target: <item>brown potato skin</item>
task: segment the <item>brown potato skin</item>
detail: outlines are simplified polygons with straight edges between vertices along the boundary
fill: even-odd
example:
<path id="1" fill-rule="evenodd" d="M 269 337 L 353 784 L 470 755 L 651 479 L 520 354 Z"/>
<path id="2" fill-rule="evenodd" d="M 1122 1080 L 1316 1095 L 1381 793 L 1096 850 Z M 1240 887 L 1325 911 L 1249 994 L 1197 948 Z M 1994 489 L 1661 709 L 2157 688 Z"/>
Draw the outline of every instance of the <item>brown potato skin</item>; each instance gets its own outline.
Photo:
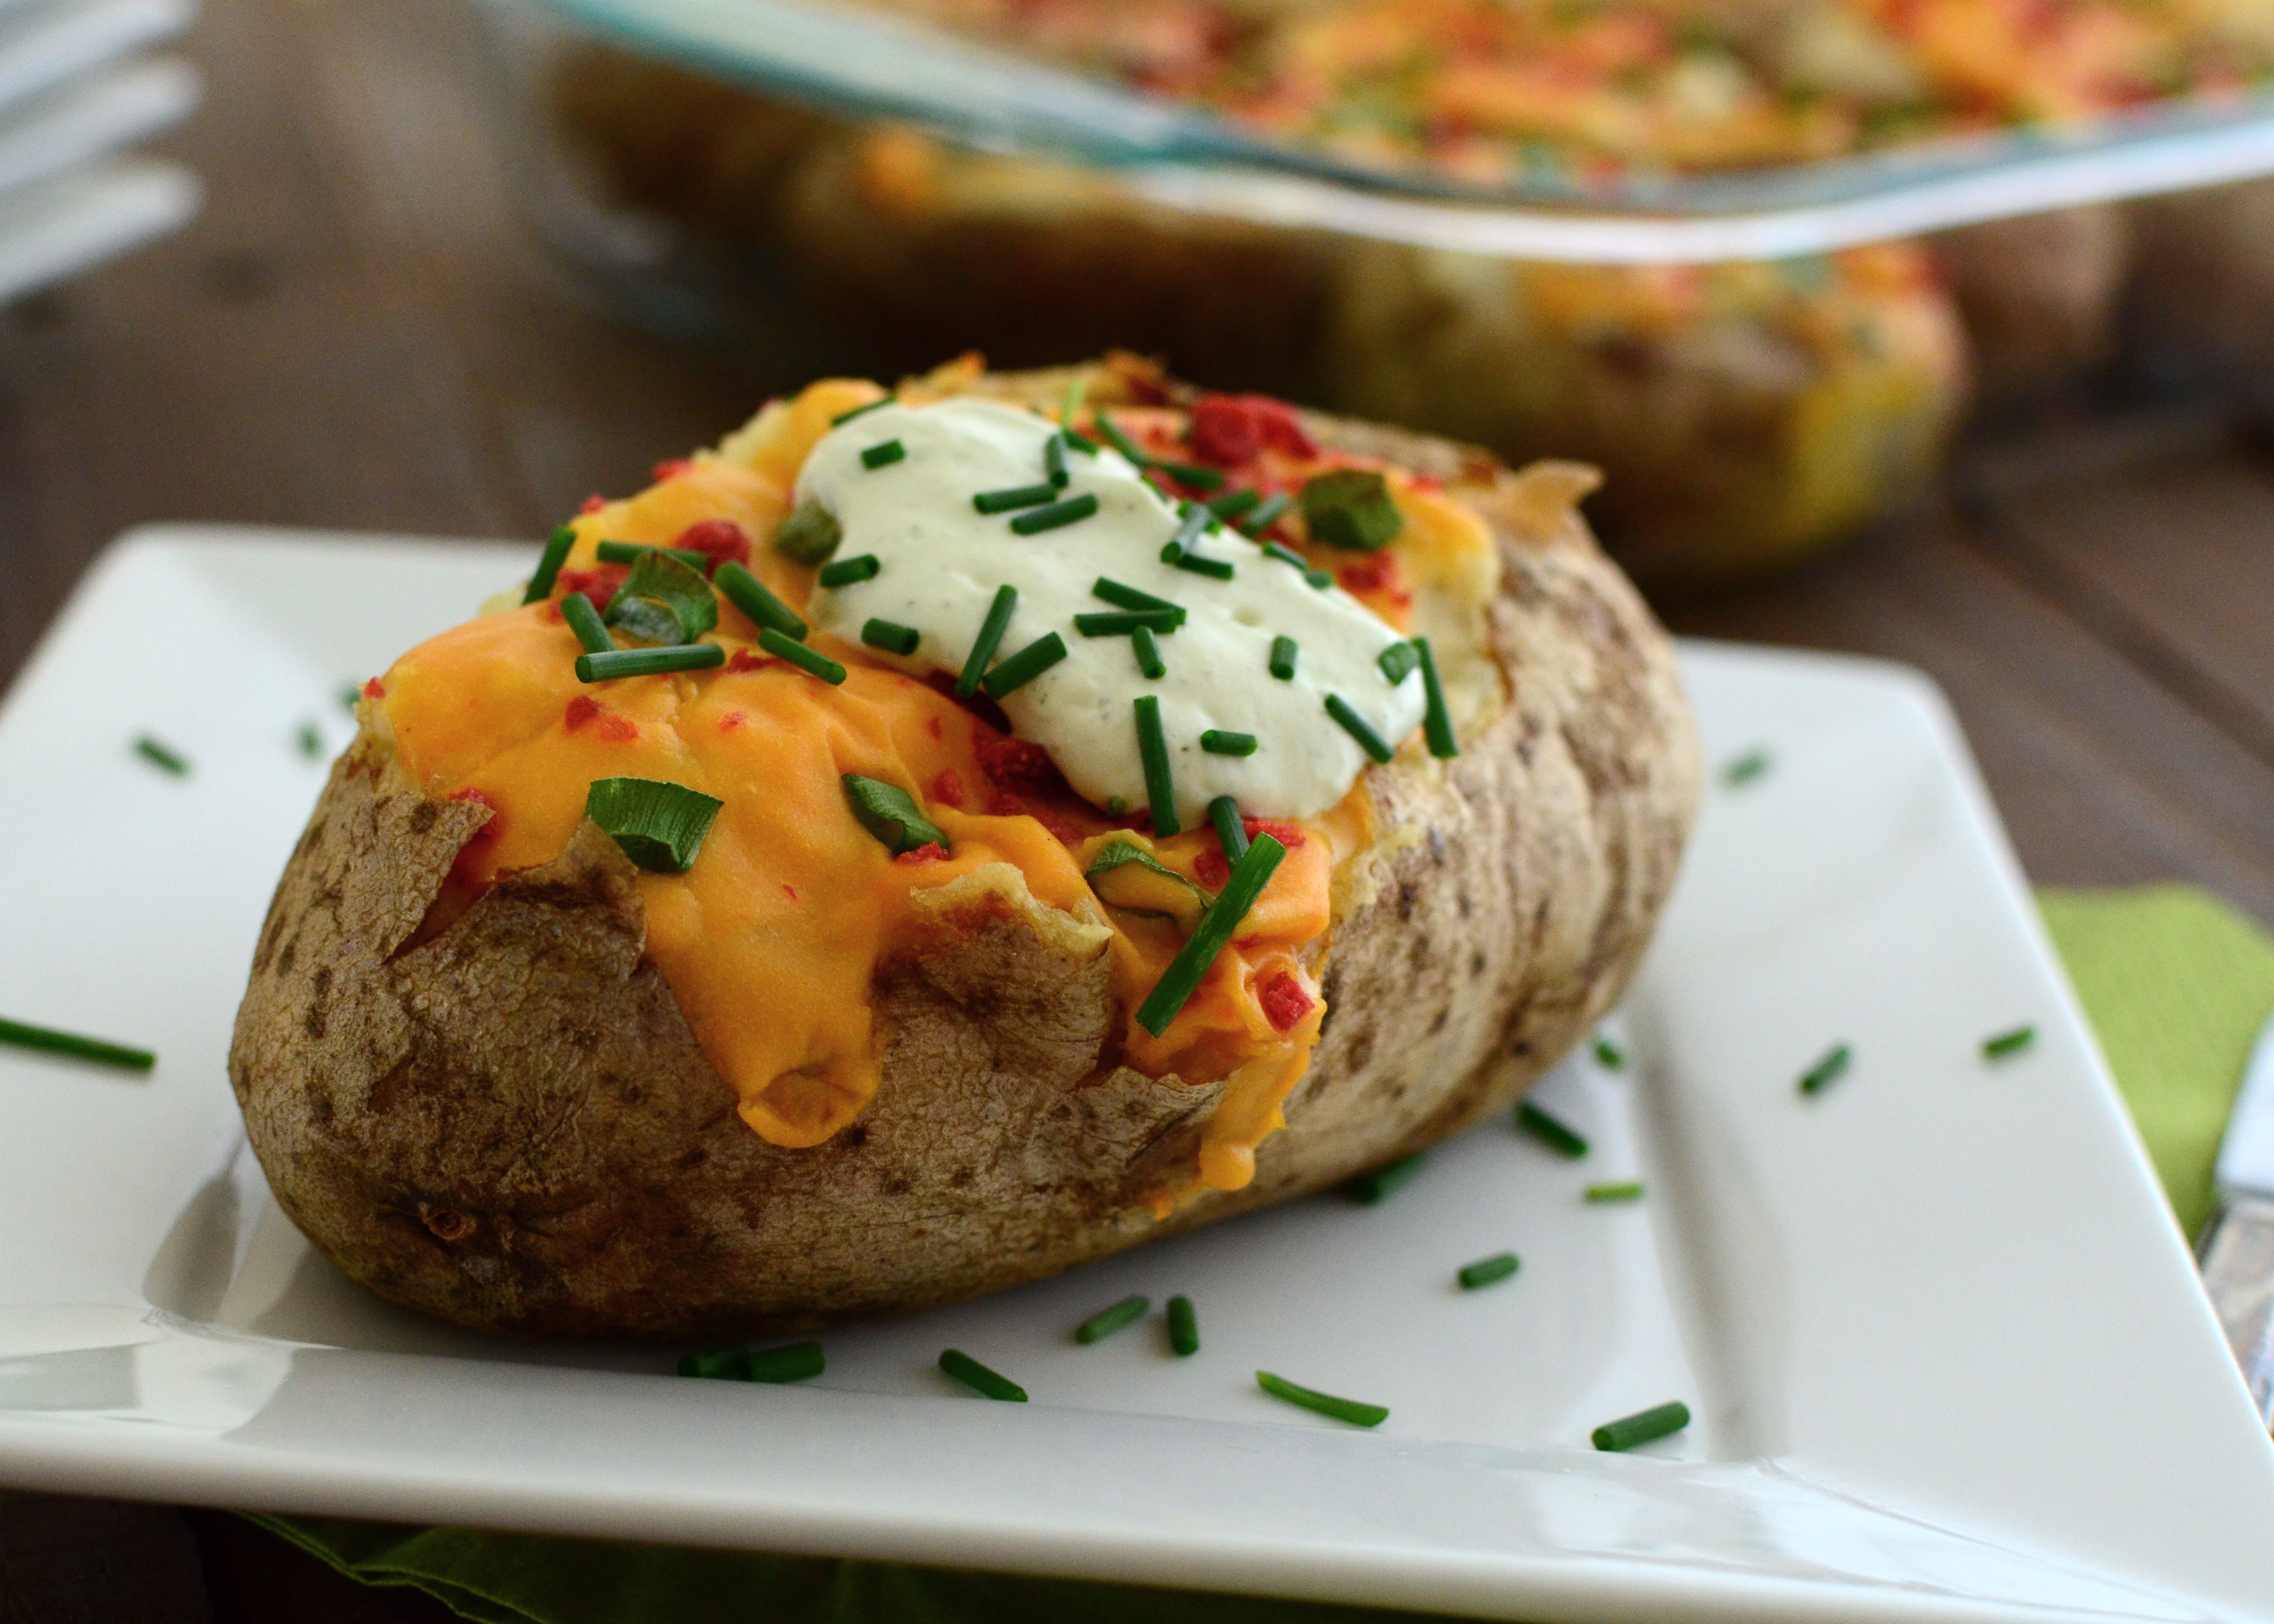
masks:
<path id="1" fill-rule="evenodd" d="M 285 1212 L 342 1270 L 388 1299 L 486 1332 L 684 1338 L 770 1331 L 964 1299 L 1043 1276 L 1156 1236 L 1325 1186 L 1450 1133 L 1506 1103 L 1571 1047 L 1624 989 L 1670 891 L 1699 792 L 1698 749 L 1668 640 L 1575 513 L 1593 474 L 1565 463 L 1511 474 L 1480 451 L 1320 417 L 1314 434 L 1446 478 L 1492 521 L 1505 568 L 1489 630 L 1509 702 L 1446 763 L 1410 749 L 1366 775 L 1381 837 L 1338 880 L 1321 1041 L 1246 1190 L 1206 1194 L 1156 1222 L 1148 1198 L 1190 1159 L 1221 1087 L 1144 1078 L 1118 1063 L 1102 925 L 1038 906 L 1011 868 L 983 869 L 936 893 L 921 930 L 877 972 L 884 1081 L 863 1118 L 818 1148 L 783 1150 L 748 1130 L 641 947 L 644 929 L 633 868 L 590 823 L 555 863 L 506 880 L 439 932 L 420 924 L 484 808 L 426 799 L 369 726 L 336 768 L 275 895 L 237 1025 L 230 1067 L 252 1146 Z"/>

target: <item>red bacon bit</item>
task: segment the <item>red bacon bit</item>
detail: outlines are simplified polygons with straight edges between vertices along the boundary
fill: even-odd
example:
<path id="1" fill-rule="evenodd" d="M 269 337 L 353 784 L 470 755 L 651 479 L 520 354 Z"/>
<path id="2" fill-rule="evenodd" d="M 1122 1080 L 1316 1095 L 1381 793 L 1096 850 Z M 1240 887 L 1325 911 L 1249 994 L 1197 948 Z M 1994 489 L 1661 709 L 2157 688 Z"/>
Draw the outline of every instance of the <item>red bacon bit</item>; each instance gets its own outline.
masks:
<path id="1" fill-rule="evenodd" d="M 799 894 L 794 887 L 787 883 L 782 883 L 780 888 L 787 898 L 794 903 L 800 900 Z"/>
<path id="2" fill-rule="evenodd" d="M 1266 1018 L 1276 1030 L 1283 1034 L 1289 1032 L 1314 1007 L 1314 1001 L 1291 973 L 1282 972 L 1261 984 L 1258 990 L 1259 1004 Z"/>
<path id="3" fill-rule="evenodd" d="M 1197 856 L 1194 865 L 1195 876 L 1204 887 L 1220 890 L 1229 880 L 1231 870 L 1225 857 L 1218 851 L 1204 850 Z"/>
<path id="4" fill-rule="evenodd" d="M 693 464 L 691 459 L 679 458 L 659 462 L 654 465 L 651 471 L 653 479 L 659 483 L 666 482 L 675 478 L 689 470 Z"/>
<path id="5" fill-rule="evenodd" d="M 946 860 L 948 853 L 938 842 L 930 842 L 919 847 L 897 854 L 894 860 L 897 864 L 914 866 Z"/>
<path id="6" fill-rule="evenodd" d="M 732 732 L 744 726 L 747 720 L 746 713 L 740 710 L 733 710 L 721 717 L 718 725 L 719 731 L 722 733 Z"/>
<path id="7" fill-rule="evenodd" d="M 1013 794 L 1047 795 L 1069 793 L 1064 778 L 1044 748 L 1028 741 L 1008 737 L 992 738 L 982 736 L 975 741 L 975 749 L 981 767 L 998 787 Z"/>
<path id="8" fill-rule="evenodd" d="M 605 610 L 629 573 L 629 567 L 618 565 L 600 565 L 591 568 L 563 568 L 557 578 L 564 593 L 583 593 L 596 609 Z"/>
<path id="9" fill-rule="evenodd" d="M 564 728 L 573 733 L 601 713 L 603 707 L 589 695 L 580 695 L 569 701 L 564 710 Z"/>
<path id="10" fill-rule="evenodd" d="M 607 506 L 606 499 L 598 493 L 592 493 L 584 499 L 579 508 L 580 514 L 588 515 L 599 512 Z"/>
<path id="11" fill-rule="evenodd" d="M 773 662 L 768 658 L 759 656 L 748 649 L 737 649 L 730 658 L 723 669 L 728 673 L 744 673 L 757 670 Z"/>
<path id="12" fill-rule="evenodd" d="M 375 701 L 385 697 L 386 690 L 379 679 L 373 678 L 367 680 L 362 687 L 361 693 L 365 698 Z"/>
<path id="13" fill-rule="evenodd" d="M 1203 396 L 1192 410 L 1187 436 L 1189 447 L 1197 459 L 1227 469 L 1251 463 L 1266 447 L 1298 457 L 1316 456 L 1316 447 L 1303 430 L 1294 409 L 1286 402 L 1260 395 L 1212 395 Z"/>
<path id="14" fill-rule="evenodd" d="M 941 718 L 935 716 L 927 719 L 926 727 L 931 738 L 937 741 L 944 740 L 944 731 Z"/>
<path id="15" fill-rule="evenodd" d="M 481 789 L 470 786 L 454 792 L 447 798 L 452 801 L 467 802 L 479 805 L 494 812 L 498 809 L 494 801 Z"/>
<path id="16" fill-rule="evenodd" d="M 1387 557 L 1375 557 L 1343 567 L 1338 573 L 1339 584 L 1355 596 L 1378 591 L 1389 583 L 1390 562 Z"/>
<path id="17" fill-rule="evenodd" d="M 1283 820 L 1243 816 L 1243 830 L 1251 840 L 1259 833 L 1269 833 L 1290 852 L 1305 844 L 1304 831 L 1297 824 Z"/>
<path id="18" fill-rule="evenodd" d="M 609 741 L 622 742 L 636 740 L 640 735 L 639 728 L 631 719 L 609 711 L 601 717 L 598 728 L 599 736 Z"/>
<path id="19" fill-rule="evenodd" d="M 718 568 L 727 562 L 747 565 L 752 554 L 751 540 L 739 526 L 727 520 L 704 520 L 685 529 L 673 544 L 674 547 L 702 553 L 709 560 L 705 574 L 714 573 Z"/>
<path id="20" fill-rule="evenodd" d="M 951 767 L 937 773 L 930 786 L 930 799 L 959 810 L 965 805 L 966 789 L 960 774 Z"/>

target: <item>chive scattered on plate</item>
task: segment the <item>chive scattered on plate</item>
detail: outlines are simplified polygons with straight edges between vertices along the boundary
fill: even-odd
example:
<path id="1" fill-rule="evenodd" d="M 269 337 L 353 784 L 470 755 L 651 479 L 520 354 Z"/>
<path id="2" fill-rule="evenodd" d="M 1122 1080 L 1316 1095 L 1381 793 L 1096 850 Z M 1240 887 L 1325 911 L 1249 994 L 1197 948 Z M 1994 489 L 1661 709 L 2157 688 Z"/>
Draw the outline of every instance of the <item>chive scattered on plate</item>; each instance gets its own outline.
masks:
<path id="1" fill-rule="evenodd" d="M 574 665 L 579 681 L 592 683 L 620 679 L 712 668 L 724 664 L 727 650 L 718 643 L 693 643 L 644 649 L 621 649 L 580 655 Z M 761 635 L 779 635 L 768 630 Z"/>
<path id="2" fill-rule="evenodd" d="M 1182 547 L 1178 547 L 1175 557 L 1167 560 L 1177 568 L 1217 580 L 1232 580 L 1236 574 L 1235 565 L 1228 560 L 1209 558 L 1193 553 Z"/>
<path id="3" fill-rule="evenodd" d="M 1326 697 L 1325 707 L 1329 714 L 1373 760 L 1381 763 L 1388 763 L 1395 755 L 1392 748 L 1358 711 L 1338 695 L 1331 694 Z"/>
<path id="4" fill-rule="evenodd" d="M 998 701 L 1066 658 L 1067 648 L 1060 634 L 1052 630 L 1005 658 L 983 678 L 980 685 L 989 696 Z"/>
<path id="5" fill-rule="evenodd" d="M 739 563 L 729 561 L 719 566 L 713 582 L 732 605 L 757 627 L 771 627 L 793 639 L 802 641 L 809 635 L 807 622 L 755 575 Z"/>
<path id="6" fill-rule="evenodd" d="M 1287 635 L 1274 636 L 1269 658 L 1269 667 L 1272 675 L 1280 680 L 1291 680 L 1295 674 L 1299 649 L 1296 640 Z"/>
<path id="7" fill-rule="evenodd" d="M 1074 1331 L 1075 1341 L 1083 1345 L 1091 1345 L 1124 1328 L 1144 1315 L 1149 1308 L 1149 1298 L 1141 1295 L 1131 1295 L 1084 1320 Z"/>
<path id="8" fill-rule="evenodd" d="M 1986 1059 L 2001 1059 L 2024 1052 L 2033 1046 L 2037 1034 L 2033 1025 L 2025 1025 L 1984 1039 L 1980 1045 L 1983 1056 Z"/>
<path id="9" fill-rule="evenodd" d="M 1258 741 L 1254 734 L 1216 729 L 1203 730 L 1200 739 L 1201 748 L 1208 753 L 1239 757 L 1253 756 L 1258 748 Z"/>
<path id="10" fill-rule="evenodd" d="M 1180 625 L 1187 613 L 1182 606 L 1107 577 L 1099 576 L 1094 584 L 1091 591 L 1095 597 L 1126 610 L 1160 612 L 1172 614 Z"/>
<path id="11" fill-rule="evenodd" d="M 938 1367 L 946 1374 L 988 1399 L 1006 1402 L 1027 1402 L 1028 1395 L 1023 1388 L 960 1351 L 950 1348 L 939 1356 Z"/>
<path id="12" fill-rule="evenodd" d="M 138 755 L 166 772 L 177 777 L 187 777 L 192 770 L 187 759 L 153 736 L 146 733 L 137 737 L 133 742 L 133 748 Z"/>
<path id="13" fill-rule="evenodd" d="M 563 619 L 588 655 L 615 652 L 617 646 L 589 598 L 581 592 L 571 592 L 561 599 L 561 612 Z"/>
<path id="14" fill-rule="evenodd" d="M 1630 1202 L 1642 1199 L 1646 1188 L 1639 1180 L 1590 1184 L 1584 1192 L 1586 1202 L 1596 1204 Z"/>
<path id="15" fill-rule="evenodd" d="M 1388 682 L 1394 687 L 1399 685 L 1420 665 L 1421 658 L 1419 652 L 1411 642 L 1398 641 L 1386 648 L 1378 658 L 1378 665 Z"/>
<path id="16" fill-rule="evenodd" d="M 794 665 L 817 679 L 833 686 L 841 685 L 847 680 L 847 672 L 843 665 L 770 626 L 760 628 L 757 642 L 764 650 Z"/>
<path id="17" fill-rule="evenodd" d="M 1083 494 L 1029 509 L 1010 521 L 1010 530 L 1020 535 L 1029 536 L 1072 524 L 1094 515 L 1098 510 L 1098 500 L 1095 492 Z"/>
<path id="18" fill-rule="evenodd" d="M 1591 1040 L 1593 1056 L 1598 1064 L 1606 1069 L 1615 1071 L 1623 1070 L 1627 1062 L 1623 1052 L 1606 1037 L 1598 1033 Z"/>
<path id="19" fill-rule="evenodd" d="M 921 635 L 918 629 L 872 616 L 865 621 L 861 635 L 862 643 L 904 658 L 913 654 L 920 643 Z"/>
<path id="20" fill-rule="evenodd" d="M 1166 1314 L 1168 1334 L 1171 1350 L 1178 1357 L 1191 1357 L 1200 1350 L 1200 1340 L 1195 1311 L 1189 1297 L 1178 1294 L 1168 1300 Z"/>
<path id="21" fill-rule="evenodd" d="M 1148 680 L 1157 680 L 1165 675 L 1166 668 L 1155 632 L 1148 627 L 1141 625 L 1133 628 L 1131 635 L 1133 651 L 1141 673 Z"/>
<path id="22" fill-rule="evenodd" d="M 1019 594 L 1015 587 L 1006 583 L 998 587 L 953 689 L 958 698 L 969 698 L 975 693 L 999 646 L 1017 604 Z"/>
<path id="23" fill-rule="evenodd" d="M 1425 736 L 1431 756 L 1443 760 L 1458 756 L 1459 748 L 1429 640 L 1423 635 L 1411 639 L 1412 645 L 1418 652 L 1424 682 L 1425 698 Z"/>
<path id="24" fill-rule="evenodd" d="M 1726 787 L 1734 788 L 1742 787 L 1768 772 L 1773 760 L 1766 749 L 1756 748 L 1726 763 L 1721 772 L 1721 781 Z"/>
<path id="25" fill-rule="evenodd" d="M 1194 991 L 1221 951 L 1232 936 L 1285 855 L 1285 847 L 1266 833 L 1256 838 L 1239 861 L 1216 898 L 1137 1011 L 1136 1022 L 1156 1038 L 1163 1033 Z"/>
<path id="26" fill-rule="evenodd" d="M 325 743 L 320 731 L 313 720 L 302 723 L 297 733 L 297 746 L 304 756 L 312 760 L 321 756 Z"/>
<path id="27" fill-rule="evenodd" d="M 881 561 L 873 554 L 862 554 L 848 559 L 835 560 L 825 565 L 818 571 L 817 580 L 824 588 L 836 589 L 875 578 L 881 571 Z"/>
<path id="28" fill-rule="evenodd" d="M 635 865 L 654 873 L 685 872 L 692 864 L 723 801 L 676 783 L 626 777 L 597 779 L 589 786 L 584 815 L 611 837 Z"/>
<path id="29" fill-rule="evenodd" d="M 1269 498 L 1239 522 L 1237 528 L 1252 538 L 1267 530 L 1286 513 L 1292 505 L 1292 498 L 1283 492 Z"/>
<path id="30" fill-rule="evenodd" d="M 1046 478 L 1053 489 L 1062 489 L 1069 483 L 1070 474 L 1065 462 L 1066 442 L 1064 433 L 1054 433 L 1046 440 L 1043 453 Z"/>
<path id="31" fill-rule="evenodd" d="M 1242 819 L 1234 797 L 1221 794 L 1211 801 L 1208 809 L 1209 817 L 1218 837 L 1227 863 L 1236 864 L 1246 853 L 1248 844 Z"/>
<path id="32" fill-rule="evenodd" d="M 727 1344 L 690 1350 L 681 1357 L 676 1366 L 677 1374 L 682 1378 L 727 1380 L 743 1380 L 749 1363 L 749 1349 L 739 1344 Z"/>
<path id="33" fill-rule="evenodd" d="M 152 1051 L 0 1018 L 0 1043 L 33 1050 L 65 1056 L 137 1071 L 149 1071 L 157 1058 Z"/>
<path id="34" fill-rule="evenodd" d="M 860 459 L 865 469 L 875 470 L 904 460 L 907 455 L 905 445 L 897 438 L 864 448 L 860 455 Z"/>
<path id="35" fill-rule="evenodd" d="M 769 1384 L 784 1384 L 806 1380 L 824 1373 L 826 1359 L 819 1342 L 807 1341 L 748 1353 L 745 1380 Z"/>
<path id="36" fill-rule="evenodd" d="M 1133 707 L 1141 758 L 1149 801 L 1148 808 L 1156 837 L 1165 838 L 1179 834 L 1181 827 L 1175 801 L 1172 771 L 1157 697 L 1148 695 L 1134 699 Z"/>
<path id="37" fill-rule="evenodd" d="M 619 540 L 606 540 L 598 543 L 596 550 L 597 561 L 606 564 L 636 565 L 648 553 L 663 553 L 698 571 L 705 569 L 710 562 L 710 556 L 697 550 L 674 548 L 658 545 L 636 543 Z"/>
<path id="38" fill-rule="evenodd" d="M 1520 1267 L 1520 1259 L 1511 1252 L 1504 1252 L 1465 1265 L 1456 1273 L 1458 1284 L 1463 1290 L 1474 1290 L 1505 1280 L 1516 1274 Z"/>
<path id="39" fill-rule="evenodd" d="M 1811 1067 L 1799 1078 L 1797 1085 L 1800 1094 L 1813 1096 L 1844 1074 L 1849 1067 L 1853 1056 L 1849 1045 L 1841 1042 L 1829 1050 Z"/>
<path id="40" fill-rule="evenodd" d="M 555 528 L 550 535 L 537 568 L 527 587 L 523 602 L 525 605 L 540 602 L 550 597 L 557 581 L 558 575 L 576 539 L 573 527 L 563 525 Z"/>
<path id="41" fill-rule="evenodd" d="M 833 417 L 830 419 L 832 427 L 840 426 L 860 417 L 889 405 L 896 403 L 896 396 L 889 394 L 881 398 Z"/>
<path id="42" fill-rule="evenodd" d="M 1540 1141 L 1570 1159 L 1582 1159 L 1588 1154 L 1589 1145 L 1585 1138 L 1529 1100 L 1517 1103 L 1515 1113 L 1516 1125 Z"/>
<path id="43" fill-rule="evenodd" d="M 1043 506 L 1057 500 L 1058 488 L 1054 483 L 1043 482 L 1022 486 L 1005 488 L 975 493 L 972 500 L 975 509 L 983 515 L 992 515 Z"/>
<path id="44" fill-rule="evenodd" d="M 840 779 L 855 819 L 872 836 L 896 855 L 932 844 L 949 849 L 947 836 L 926 818 L 916 801 L 907 792 L 888 782 L 856 774 L 844 774 Z"/>
<path id="45" fill-rule="evenodd" d="M 1258 1371 L 1255 1378 L 1263 1391 L 1287 1402 L 1330 1417 L 1363 1427 L 1375 1427 L 1388 1417 L 1389 1411 L 1386 1407 L 1337 1397 L 1300 1386 L 1269 1372 Z"/>
<path id="46" fill-rule="evenodd" d="M 1679 1432 L 1689 1426 L 1691 1417 L 1686 1404 L 1674 1401 L 1616 1420 L 1593 1429 L 1591 1437 L 1595 1449 L 1610 1452 L 1624 1451 Z"/>
<path id="47" fill-rule="evenodd" d="M 1141 628 L 1171 635 L 1185 617 L 1181 609 L 1161 608 L 1076 613 L 1073 618 L 1075 628 L 1085 637 L 1095 637 L 1128 635 Z"/>
<path id="48" fill-rule="evenodd" d="M 1419 1175 L 1426 1162 L 1426 1152 L 1418 1151 L 1398 1160 L 1360 1174 L 1345 1182 L 1342 1192 L 1352 1200 L 1362 1205 L 1378 1204 Z"/>
<path id="49" fill-rule="evenodd" d="M 343 708 L 351 713 L 357 710 L 362 694 L 362 685 L 358 683 L 348 683 L 339 690 L 338 698 Z"/>

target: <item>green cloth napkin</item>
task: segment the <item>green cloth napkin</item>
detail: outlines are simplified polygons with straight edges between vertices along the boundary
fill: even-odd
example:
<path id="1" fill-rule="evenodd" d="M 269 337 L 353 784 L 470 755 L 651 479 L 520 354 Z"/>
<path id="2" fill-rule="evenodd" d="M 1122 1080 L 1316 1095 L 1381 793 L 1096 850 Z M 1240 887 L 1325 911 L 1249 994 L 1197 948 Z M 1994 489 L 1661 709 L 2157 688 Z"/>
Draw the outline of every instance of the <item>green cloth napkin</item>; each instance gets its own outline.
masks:
<path id="1" fill-rule="evenodd" d="M 1413 1624 L 1418 1615 L 1368 1609 L 884 1564 L 260 1515 L 252 1520 L 364 1583 L 413 1586 L 480 1624 L 706 1624 L 710 1620 L 764 1620 L 765 1624 L 1007 1624 L 1079 1618 L 1090 1624 Z M 2042 891 L 2043 915 L 2184 1229 L 2192 1236 L 2210 1215 L 2213 1160 L 2252 1040 L 2274 1003 L 2274 941 L 2218 900 L 2190 886 L 2162 885 L 2120 891 Z"/>

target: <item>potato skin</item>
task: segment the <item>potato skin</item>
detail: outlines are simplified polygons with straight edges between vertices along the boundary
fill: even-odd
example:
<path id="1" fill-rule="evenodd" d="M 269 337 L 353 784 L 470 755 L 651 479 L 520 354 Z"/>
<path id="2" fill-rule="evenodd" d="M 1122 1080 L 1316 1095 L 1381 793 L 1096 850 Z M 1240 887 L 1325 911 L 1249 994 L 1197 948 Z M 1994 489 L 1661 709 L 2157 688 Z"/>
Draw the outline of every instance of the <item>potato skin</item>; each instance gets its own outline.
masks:
<path id="1" fill-rule="evenodd" d="M 237 1023 L 230 1068 L 253 1147 L 283 1210 L 340 1268 L 387 1299 L 486 1332 L 679 1338 L 757 1333 L 960 1300 L 1043 1276 L 1156 1236 L 1319 1188 L 1450 1133 L 1508 1101 L 1580 1039 L 1624 989 L 1670 891 L 1699 789 L 1698 750 L 1667 638 L 1576 515 L 1593 474 L 1565 463 L 1510 474 L 1481 452 L 1321 417 L 1314 434 L 1461 484 L 1495 528 L 1505 575 L 1488 626 L 1508 703 L 1446 763 L 1409 753 L 1367 775 L 1381 838 L 1339 878 L 1321 1043 L 1246 1190 L 1203 1195 L 1158 1222 L 1147 1200 L 1166 1173 L 1188 1163 L 1222 1087 L 1145 1078 L 1117 1063 L 1103 925 L 1039 906 L 1008 866 L 985 868 L 930 894 L 921 929 L 877 972 L 884 1081 L 862 1120 L 818 1148 L 786 1151 L 749 1132 L 641 948 L 644 929 L 633 868 L 590 823 L 555 863 L 505 880 L 440 931 L 420 929 L 458 849 L 489 815 L 479 806 L 425 798 L 369 726 L 337 766 L 278 888 Z"/>

